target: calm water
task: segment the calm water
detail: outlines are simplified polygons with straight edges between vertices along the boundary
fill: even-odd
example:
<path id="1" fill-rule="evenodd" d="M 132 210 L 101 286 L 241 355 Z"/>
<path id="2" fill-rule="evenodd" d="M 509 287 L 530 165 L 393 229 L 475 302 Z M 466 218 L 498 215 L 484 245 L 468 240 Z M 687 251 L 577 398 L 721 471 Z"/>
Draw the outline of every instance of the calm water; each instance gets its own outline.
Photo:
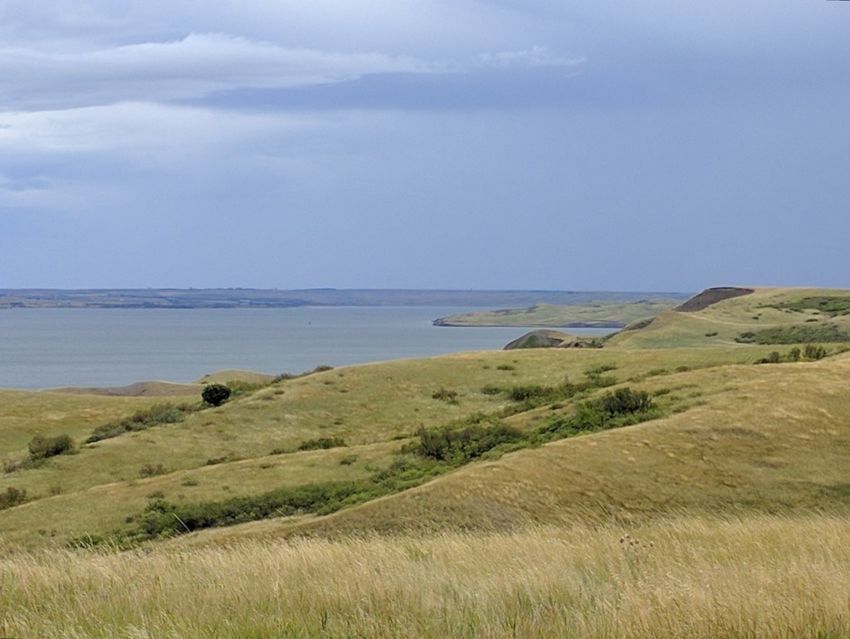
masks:
<path id="1" fill-rule="evenodd" d="M 462 351 L 498 349 L 526 331 L 521 328 L 455 328 L 431 326 L 432 319 L 473 309 L 436 307 L 301 307 L 285 309 L 202 309 L 180 310 L 134 309 L 22 309 L 0 310 L 0 388 L 41 388 L 63 386 L 91 386 L 122 385 L 141 380 L 191 381 L 217 369 L 238 368 L 274 373 L 306 371 L 320 364 L 342 365 L 381 360 L 417 357 Z M 569 330 L 574 333 L 605 334 L 610 330 Z"/>

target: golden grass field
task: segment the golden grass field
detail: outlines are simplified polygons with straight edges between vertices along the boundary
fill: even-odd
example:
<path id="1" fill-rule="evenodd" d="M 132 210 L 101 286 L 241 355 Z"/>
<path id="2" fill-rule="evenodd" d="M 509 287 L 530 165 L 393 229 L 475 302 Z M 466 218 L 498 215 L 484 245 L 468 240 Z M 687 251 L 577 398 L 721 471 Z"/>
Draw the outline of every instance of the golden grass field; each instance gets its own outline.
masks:
<path id="1" fill-rule="evenodd" d="M 545 349 L 476 353 L 348 367 L 272 383 L 267 377 L 227 371 L 203 381 L 247 381 L 260 387 L 178 422 L 99 441 L 33 466 L 21 465 L 31 436 L 69 434 L 80 444 L 94 428 L 160 402 L 198 402 L 198 395 L 137 397 L 51 392 L 0 391 L 0 457 L 11 471 L 0 475 L 0 490 L 25 489 L 28 501 L 0 511 L 0 636 L 49 637 L 449 637 L 850 637 L 850 356 L 844 343 L 825 344 L 830 357 L 816 361 L 754 365 L 774 350 L 786 354 L 792 345 L 753 345 L 734 341 L 744 331 L 793 325 L 850 324 L 850 315 L 830 316 L 811 310 L 789 312 L 781 304 L 814 295 L 850 296 L 850 292 L 766 288 L 695 312 L 666 311 L 644 328 L 622 332 L 600 349 Z M 622 386 L 651 392 L 664 415 L 640 424 L 553 441 L 467 464 L 406 490 L 322 516 L 276 517 L 144 543 L 133 549 L 70 550 L 69 539 L 107 538 L 132 529 L 139 514 L 156 498 L 181 505 L 220 500 L 326 481 L 356 482 L 390 466 L 420 426 L 438 426 L 479 412 L 495 414 L 512 404 L 504 395 L 482 392 L 488 385 L 555 384 L 603 367 Z M 527 433 L 551 415 L 571 415 L 578 399 L 516 412 L 504 421 Z M 343 438 L 346 446 L 297 451 L 299 443 L 323 437 Z M 441 388 L 457 393 L 455 402 L 434 397 Z M 156 476 L 141 476 L 151 464 L 159 467 Z"/>
<path id="2" fill-rule="evenodd" d="M 610 524 L 598 526 L 531 527 L 512 533 L 446 533 L 424 536 L 348 538 L 344 540 L 250 541 L 197 549 L 171 548 L 120 553 L 53 551 L 15 555 L 0 560 L 0 635 L 44 638 L 281 637 L 445 638 L 560 637 L 593 638 L 668 638 L 839 639 L 850 635 L 850 528 L 845 517 L 802 515 L 720 519 L 696 517 L 668 518 L 633 527 Z"/>

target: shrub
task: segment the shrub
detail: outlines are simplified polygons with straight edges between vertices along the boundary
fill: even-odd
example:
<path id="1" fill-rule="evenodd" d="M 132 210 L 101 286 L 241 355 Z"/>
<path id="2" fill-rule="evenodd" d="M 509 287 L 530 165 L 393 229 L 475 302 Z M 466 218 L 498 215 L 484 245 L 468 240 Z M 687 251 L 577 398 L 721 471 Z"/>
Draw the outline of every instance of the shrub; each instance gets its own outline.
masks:
<path id="1" fill-rule="evenodd" d="M 785 309 L 793 311 L 815 310 L 830 316 L 831 317 L 850 314 L 850 297 L 846 296 L 815 296 L 804 298 L 796 301 L 786 302 L 774 305 L 773 307 L 779 309 Z"/>
<path id="2" fill-rule="evenodd" d="M 412 451 L 423 457 L 455 464 L 465 463 L 502 444 L 522 440 L 523 434 L 515 428 L 499 421 L 489 425 L 474 424 L 458 427 L 445 427 L 434 429 L 419 428 L 418 434 L 418 442 L 413 446 Z"/>
<path id="3" fill-rule="evenodd" d="M 10 458 L 3 461 L 3 471 L 8 474 L 15 472 L 20 469 L 24 466 L 24 461 Z"/>
<path id="4" fill-rule="evenodd" d="M 451 404 L 458 404 L 458 392 L 453 390 L 449 390 L 442 387 L 436 391 L 432 394 L 432 398 L 438 400 L 444 401 Z"/>
<path id="5" fill-rule="evenodd" d="M 635 391 L 630 388 L 622 388 L 605 395 L 596 402 L 599 407 L 610 416 L 614 416 L 639 412 L 649 410 L 652 406 L 652 400 L 649 394 L 645 391 Z"/>
<path id="6" fill-rule="evenodd" d="M 231 394 L 231 390 L 226 385 L 213 383 L 206 386 L 202 392 L 202 398 L 204 402 L 212 406 L 219 406 L 229 398 Z"/>
<path id="7" fill-rule="evenodd" d="M 146 464 L 142 466 L 139 472 L 140 477 L 152 477 L 165 474 L 168 472 L 162 463 L 154 465 L 152 464 Z"/>
<path id="8" fill-rule="evenodd" d="M 544 442 L 584 432 L 602 430 L 638 423 L 655 416 L 653 401 L 646 391 L 635 391 L 629 388 L 623 388 L 609 393 L 598 399 L 583 402 L 577 406 L 575 414 L 571 416 L 557 416 L 550 419 L 536 430 L 536 436 Z"/>
<path id="9" fill-rule="evenodd" d="M 26 502 L 26 490 L 13 487 L 9 487 L 2 493 L 0 493 L 0 509 L 6 509 L 20 504 Z"/>
<path id="10" fill-rule="evenodd" d="M 496 366 L 496 370 L 503 371 L 511 371 L 515 370 L 516 366 L 509 364 L 500 364 Z"/>
<path id="11" fill-rule="evenodd" d="M 298 446 L 297 450 L 301 451 L 323 449 L 328 449 L 338 447 L 343 447 L 347 445 L 345 441 L 341 438 L 335 437 L 323 437 L 304 441 Z"/>
<path id="12" fill-rule="evenodd" d="M 229 525 L 273 517 L 294 515 L 300 513 L 310 513 L 325 514 L 339 509 L 346 503 L 346 499 L 366 488 L 367 482 L 327 482 L 280 489 L 258 495 L 232 498 L 222 501 L 191 504 L 176 504 L 158 499 L 149 504 L 137 525 L 135 536 L 141 539 L 150 539 L 160 536 L 179 534 L 209 527 Z"/>
<path id="13" fill-rule="evenodd" d="M 494 395 L 498 395 L 502 393 L 502 388 L 494 385 L 487 385 L 482 387 L 480 392 L 485 395 L 491 396 Z"/>
<path id="14" fill-rule="evenodd" d="M 183 421 L 186 415 L 196 410 L 196 408 L 187 404 L 176 405 L 166 404 L 155 404 L 148 408 L 138 411 L 132 415 L 115 422 L 111 422 L 97 427 L 85 441 L 91 443 L 118 436 L 126 433 L 144 430 L 158 424 L 177 423 Z"/>
<path id="15" fill-rule="evenodd" d="M 825 348 L 821 345 L 807 344 L 804 348 L 803 353 L 806 359 L 813 360 L 819 360 L 824 358 L 827 356 L 827 352 Z"/>
<path id="16" fill-rule="evenodd" d="M 513 401 L 521 402 L 533 399 L 545 399 L 554 395 L 557 391 L 552 387 L 547 387 L 540 385 L 525 385 L 512 387 L 508 392 L 508 397 Z"/>
<path id="17" fill-rule="evenodd" d="M 30 441 L 28 447 L 31 460 L 39 460 L 69 452 L 74 449 L 74 442 L 70 436 L 64 434 L 54 437 L 46 437 L 41 435 L 37 435 Z"/>
<path id="18" fill-rule="evenodd" d="M 741 333 L 735 340 L 740 343 L 779 344 L 824 343 L 850 342 L 850 332 L 835 324 L 827 324 L 813 325 L 799 324 L 766 329 L 755 332 L 750 331 Z"/>

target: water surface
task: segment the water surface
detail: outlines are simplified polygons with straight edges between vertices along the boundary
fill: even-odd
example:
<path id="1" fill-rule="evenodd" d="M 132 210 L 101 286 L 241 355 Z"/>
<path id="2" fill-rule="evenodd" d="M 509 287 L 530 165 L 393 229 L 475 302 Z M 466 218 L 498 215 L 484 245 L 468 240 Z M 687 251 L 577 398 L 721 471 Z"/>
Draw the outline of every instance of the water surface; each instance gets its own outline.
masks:
<path id="1" fill-rule="evenodd" d="M 0 309 L 0 388 L 42 388 L 64 386 L 106 386 L 123 385 L 142 380 L 191 381 L 217 369 L 238 368 L 273 373 L 305 371 L 323 363 L 335 366 L 382 360 L 428 356 L 453 352 L 500 349 L 528 329 L 519 328 L 434 327 L 430 324 L 435 318 L 475 309 L 452 307 L 299 307 L 274 309 Z M 568 329 L 571 333 L 601 335 L 611 331 L 606 329 Z"/>

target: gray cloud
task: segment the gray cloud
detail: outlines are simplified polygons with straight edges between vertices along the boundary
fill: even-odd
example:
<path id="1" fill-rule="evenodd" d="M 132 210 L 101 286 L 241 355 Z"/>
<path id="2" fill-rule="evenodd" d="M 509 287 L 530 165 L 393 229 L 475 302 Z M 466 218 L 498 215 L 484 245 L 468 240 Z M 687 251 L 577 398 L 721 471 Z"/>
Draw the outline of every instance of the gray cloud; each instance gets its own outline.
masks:
<path id="1" fill-rule="evenodd" d="M 212 91 L 238 87 L 287 87 L 334 82 L 355 78 L 367 73 L 429 71 L 429 65 L 408 56 L 390 56 L 379 53 L 338 53 L 304 49 L 289 49 L 274 45 L 221 34 L 193 34 L 177 41 L 128 45 L 82 52 L 55 52 L 36 49 L 0 49 L 0 74 L 5 79 L 0 88 L 0 105 L 6 109 L 64 108 L 89 104 L 100 104 L 131 100 L 161 101 L 201 96 Z"/>

